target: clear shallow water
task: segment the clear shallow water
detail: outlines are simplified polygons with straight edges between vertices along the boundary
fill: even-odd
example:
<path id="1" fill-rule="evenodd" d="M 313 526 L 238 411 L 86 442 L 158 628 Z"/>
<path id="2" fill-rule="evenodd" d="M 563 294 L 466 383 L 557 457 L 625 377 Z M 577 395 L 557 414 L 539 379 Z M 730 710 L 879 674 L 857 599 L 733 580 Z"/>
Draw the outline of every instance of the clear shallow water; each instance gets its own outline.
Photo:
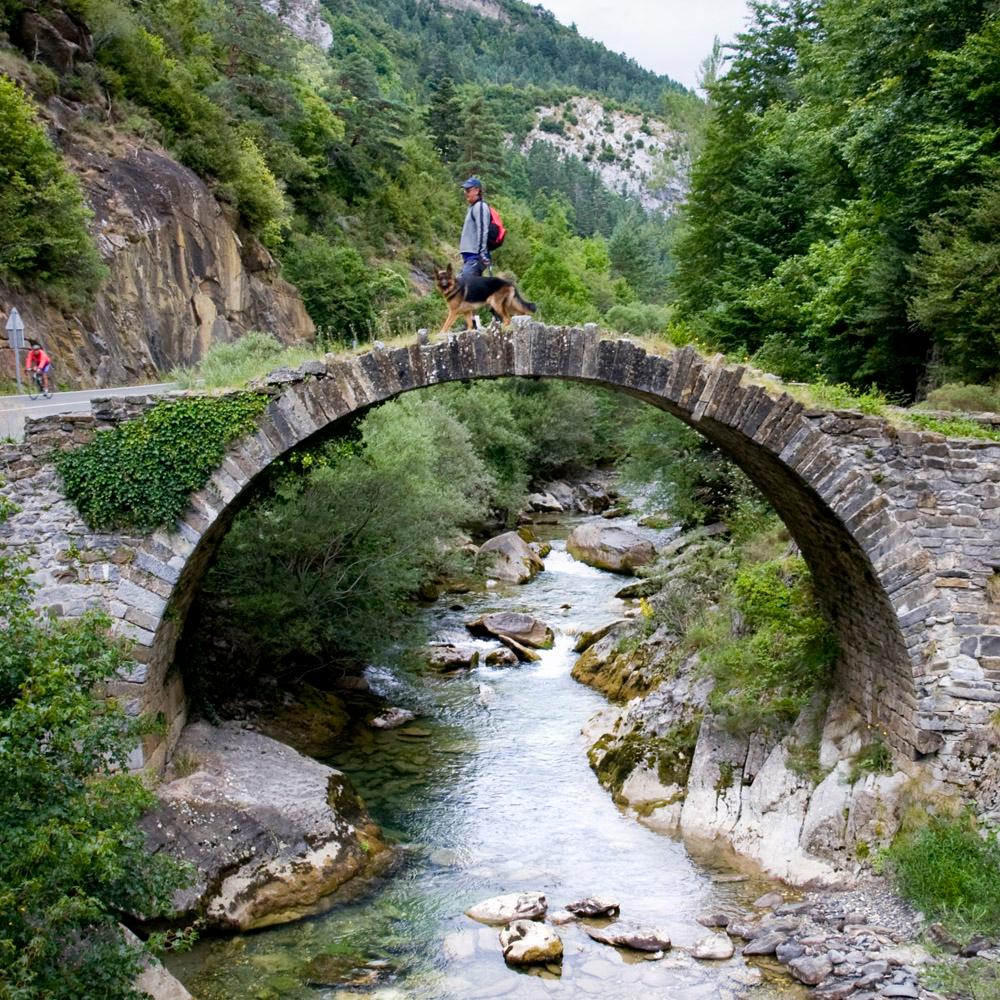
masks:
<path id="1" fill-rule="evenodd" d="M 643 828 L 615 806 L 588 766 L 580 726 L 607 702 L 570 678 L 576 634 L 619 617 L 626 606 L 613 596 L 624 579 L 577 563 L 563 551 L 567 525 L 548 529 L 558 534 L 544 572 L 526 586 L 445 598 L 426 613 L 435 640 L 470 643 L 463 622 L 487 610 L 525 610 L 554 627 L 556 643 L 537 663 L 511 668 L 483 668 L 454 675 L 421 674 L 383 666 L 368 669 L 371 686 L 394 703 L 418 712 L 418 721 L 397 731 L 361 731 L 331 763 L 349 775 L 378 823 L 405 847 L 405 864 L 364 899 L 298 924 L 225 940 L 208 940 L 168 964 L 199 1000 L 330 1000 L 358 996 L 428 1000 L 600 996 L 612 998 L 699 1000 L 742 993 L 743 960 L 699 964 L 677 950 L 654 962 L 592 942 L 575 924 L 559 928 L 565 951 L 560 977 L 517 972 L 504 965 L 495 928 L 483 927 L 463 915 L 464 908 L 489 896 L 520 890 L 543 890 L 552 910 L 587 895 L 609 895 L 621 902 L 622 918 L 667 928 L 677 949 L 689 946 L 708 932 L 694 918 L 717 906 L 744 904 L 768 887 L 758 882 L 728 882 L 722 862 L 695 864 L 681 843 Z M 375 988 L 314 988 L 306 985 L 308 961 L 327 952 L 386 962 L 391 971 Z M 753 990 L 755 997 L 773 997 L 786 988 L 780 979 Z"/>

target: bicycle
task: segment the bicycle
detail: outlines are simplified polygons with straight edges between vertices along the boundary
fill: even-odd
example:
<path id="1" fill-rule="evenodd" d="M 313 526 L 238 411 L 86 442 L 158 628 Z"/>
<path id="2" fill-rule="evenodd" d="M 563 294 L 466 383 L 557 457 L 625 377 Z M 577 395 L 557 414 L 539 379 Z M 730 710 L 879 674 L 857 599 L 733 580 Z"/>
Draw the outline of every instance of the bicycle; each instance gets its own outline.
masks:
<path id="1" fill-rule="evenodd" d="M 50 398 L 52 395 L 51 382 L 51 368 L 49 374 L 49 382 L 47 388 L 41 372 L 34 368 L 30 372 L 31 383 L 28 388 L 28 395 L 29 399 L 34 400 L 41 398 Z"/>

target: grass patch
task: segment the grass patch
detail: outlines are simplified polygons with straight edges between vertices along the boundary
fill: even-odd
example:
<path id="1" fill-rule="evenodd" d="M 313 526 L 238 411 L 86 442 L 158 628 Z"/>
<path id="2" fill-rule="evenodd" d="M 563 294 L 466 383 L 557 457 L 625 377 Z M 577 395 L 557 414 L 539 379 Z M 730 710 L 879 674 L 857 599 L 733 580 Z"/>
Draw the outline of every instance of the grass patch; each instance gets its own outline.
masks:
<path id="1" fill-rule="evenodd" d="M 843 383 L 832 384 L 821 379 L 805 386 L 804 391 L 811 401 L 820 408 L 847 410 L 854 410 L 870 415 L 883 415 L 892 402 L 886 394 L 873 384 L 864 390 L 856 390 Z"/>
<path id="2" fill-rule="evenodd" d="M 966 940 L 975 934 L 995 935 L 1000 933 L 1000 850 L 995 829 L 984 839 L 971 814 L 958 817 L 931 817 L 924 825 L 901 834 L 886 854 L 902 894 L 932 919 L 940 921 L 957 938 Z"/>
<path id="3" fill-rule="evenodd" d="M 240 387 L 281 367 L 297 367 L 306 361 L 322 357 L 325 349 L 318 343 L 289 346 L 282 345 L 272 334 L 252 330 L 232 343 L 214 345 L 199 365 L 174 369 L 168 377 L 184 389 L 202 388 L 211 389 Z"/>
<path id="4" fill-rule="evenodd" d="M 938 433 L 955 438 L 971 438 L 983 440 L 1000 441 L 1000 429 L 973 420 L 957 418 L 953 419 L 942 418 L 910 410 L 905 412 L 904 417 L 907 422 L 921 429 Z"/>
<path id="5" fill-rule="evenodd" d="M 890 774 L 893 769 L 893 762 L 892 753 L 880 737 L 862 747 L 853 757 L 848 777 L 849 784 L 853 785 L 865 774 Z"/>
<path id="6" fill-rule="evenodd" d="M 965 961 L 935 963 L 926 969 L 921 978 L 923 984 L 933 990 L 942 992 L 952 996 L 967 998 L 971 1000 L 1000 1000 L 1000 970 L 995 962 L 979 959 L 973 959 Z"/>

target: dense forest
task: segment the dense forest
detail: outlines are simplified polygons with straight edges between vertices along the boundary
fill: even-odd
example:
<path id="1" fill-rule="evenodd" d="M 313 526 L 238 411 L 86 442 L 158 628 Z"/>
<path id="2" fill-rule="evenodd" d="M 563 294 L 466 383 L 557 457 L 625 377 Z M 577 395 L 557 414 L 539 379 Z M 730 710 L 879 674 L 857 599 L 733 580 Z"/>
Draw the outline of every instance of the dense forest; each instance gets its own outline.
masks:
<path id="1" fill-rule="evenodd" d="M 208 182 L 218 198 L 238 211 L 243 226 L 275 253 L 287 278 L 297 285 L 322 336 L 337 339 L 392 335 L 440 320 L 440 302 L 411 287 L 411 266 L 426 272 L 454 252 L 465 203 L 455 182 L 475 172 L 486 179 L 488 196 L 502 209 L 511 235 L 496 264 L 520 279 L 551 322 L 605 320 L 618 325 L 663 326 L 665 313 L 635 308 L 665 299 L 670 223 L 608 190 L 580 159 L 559 159 L 541 144 L 523 154 L 515 141 L 532 127 L 535 107 L 590 88 L 610 103 L 628 98 L 634 110 L 658 107 L 662 98 L 696 100 L 683 89 L 559 25 L 546 13 L 508 1 L 504 25 L 470 12 L 445 10 L 435 3 L 335 4 L 327 12 L 334 40 L 327 53 L 295 36 L 259 5 L 215 0 L 67 0 L 65 13 L 93 36 L 93 56 L 63 74 L 5 48 L 5 61 L 15 79 L 0 89 L 0 122 L 26 140 L 4 155 L 0 170 L 13 181 L 0 199 L 0 223 L 14 238 L 0 250 L 0 282 L 41 291 L 67 308 L 85 307 L 100 283 L 101 263 L 89 236 L 79 186 L 54 149 L 35 108 L 56 97 L 79 113 L 60 143 L 65 149 L 81 139 L 112 145 L 119 136 L 160 143 Z M 2 0 L 0 26 L 17 36 L 22 0 Z"/>
<path id="2" fill-rule="evenodd" d="M 753 20 L 731 50 L 728 70 L 709 86 L 710 120 L 693 174 L 684 232 L 676 246 L 676 296 L 681 318 L 709 342 L 733 353 L 756 352 L 762 364 L 790 378 L 872 383 L 907 396 L 947 380 L 986 381 L 999 375 L 1000 241 L 1000 20 L 997 3 L 986 0 L 790 0 L 779 3 L 753 2 Z"/>

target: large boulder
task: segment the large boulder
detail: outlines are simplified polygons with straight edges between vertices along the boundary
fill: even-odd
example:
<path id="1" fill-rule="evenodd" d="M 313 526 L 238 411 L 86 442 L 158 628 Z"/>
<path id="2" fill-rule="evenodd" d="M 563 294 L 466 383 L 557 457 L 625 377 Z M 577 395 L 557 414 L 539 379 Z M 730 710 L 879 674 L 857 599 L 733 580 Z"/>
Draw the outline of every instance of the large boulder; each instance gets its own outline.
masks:
<path id="1" fill-rule="evenodd" d="M 238 723 L 228 722 L 218 727 L 199 722 L 185 728 L 174 754 L 172 768 L 190 772 L 158 787 L 160 806 L 142 821 L 152 850 L 165 850 L 192 863 L 197 872 L 194 885 L 176 896 L 177 917 L 187 922 L 202 915 L 210 927 L 245 931 L 295 920 L 330 908 L 337 900 L 337 890 L 353 879 L 382 870 L 393 858 L 346 776 Z"/>
<path id="2" fill-rule="evenodd" d="M 542 964 L 561 961 L 563 953 L 562 941 L 552 928 L 529 920 L 517 920 L 508 925 L 500 932 L 499 939 L 505 961 L 511 965 Z"/>
<path id="3" fill-rule="evenodd" d="M 490 638 L 497 638 L 503 641 L 511 640 L 520 646 L 537 649 L 546 649 L 552 647 L 554 640 L 553 630 L 543 622 L 527 614 L 516 612 L 498 612 L 484 615 L 465 624 L 473 635 Z"/>
<path id="4" fill-rule="evenodd" d="M 461 646 L 448 643 L 433 645 L 427 648 L 424 654 L 425 661 L 430 668 L 444 672 L 449 672 L 465 668 L 473 668 L 478 665 L 480 657 L 480 651 L 470 646 Z"/>
<path id="5" fill-rule="evenodd" d="M 496 579 L 508 583 L 523 584 L 534 578 L 544 565 L 541 558 L 517 532 L 510 531 L 490 539 L 479 548 L 478 557 L 486 567 L 489 574 Z"/>
<path id="6" fill-rule="evenodd" d="M 575 559 L 600 569 L 629 574 L 634 573 L 636 569 L 649 564 L 656 558 L 656 551 L 651 542 L 635 533 L 615 525 L 594 522 L 582 524 L 573 529 L 566 541 L 566 549 Z"/>

